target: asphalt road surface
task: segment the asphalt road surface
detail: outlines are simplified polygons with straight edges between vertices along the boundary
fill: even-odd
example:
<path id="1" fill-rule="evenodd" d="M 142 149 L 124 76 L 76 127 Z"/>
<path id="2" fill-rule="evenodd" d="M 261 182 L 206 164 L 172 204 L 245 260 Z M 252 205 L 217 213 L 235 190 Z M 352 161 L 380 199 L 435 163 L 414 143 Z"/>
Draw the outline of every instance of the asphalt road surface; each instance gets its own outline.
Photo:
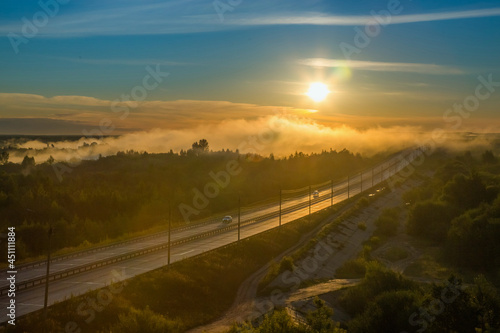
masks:
<path id="1" fill-rule="evenodd" d="M 165 249 L 100 267 L 55 281 L 51 281 L 48 301 L 49 305 L 89 291 L 107 286 L 114 282 L 123 281 L 134 276 L 159 268 L 167 264 L 167 250 Z M 163 244 L 169 242 L 166 234 L 158 237 L 134 242 L 126 243 L 91 253 L 86 253 L 64 260 L 51 263 L 50 274 L 60 271 L 145 248 L 155 245 Z M 181 260 L 227 245 L 237 240 L 237 228 L 228 231 L 219 233 L 171 247 L 171 263 Z M 17 317 L 43 308 L 45 285 L 41 284 L 27 289 L 16 291 L 15 300 Z M 404 168 L 413 156 L 405 160 L 397 159 L 390 160 L 372 170 L 363 173 L 363 190 L 376 186 L 400 169 Z M 303 193 L 293 198 L 282 202 L 282 211 L 288 211 L 281 216 L 281 224 L 287 223 L 309 214 L 309 204 L 310 197 L 309 193 Z M 361 192 L 361 178 L 359 174 L 349 180 L 350 189 L 348 194 L 347 180 L 343 182 L 334 184 L 333 193 L 333 204 L 338 203 Z M 276 216 L 259 221 L 242 225 L 240 232 L 243 239 L 278 226 L 280 219 Z M 192 228 L 173 232 L 171 236 L 172 241 L 227 227 L 221 221 L 197 226 Z M 279 202 L 261 207 L 257 207 L 241 212 L 241 222 L 253 221 L 258 217 L 279 211 Z M 311 188 L 319 191 L 319 198 L 311 198 L 311 213 L 331 206 L 331 197 L 332 189 L 330 185 L 319 188 Z M 36 267 L 20 270 L 16 275 L 17 282 L 45 276 L 46 270 L 45 263 Z M 84 321 L 90 315 L 82 309 L 88 309 L 89 304 L 83 304 L 74 309 L 76 320 Z M 0 304 L 3 310 L 0 322 L 5 322 L 10 319 L 7 316 L 7 307 L 10 301 L 9 296 L 5 295 L 0 298 Z M 108 298 L 120 290 L 109 286 L 103 290 L 101 303 L 105 303 Z M 0 273 L 5 277 L 0 282 L 0 288 L 8 284 L 7 278 L 9 274 L 4 271 Z M 396 166 L 387 168 L 396 160 Z M 232 225 L 238 222 L 234 215 Z"/>

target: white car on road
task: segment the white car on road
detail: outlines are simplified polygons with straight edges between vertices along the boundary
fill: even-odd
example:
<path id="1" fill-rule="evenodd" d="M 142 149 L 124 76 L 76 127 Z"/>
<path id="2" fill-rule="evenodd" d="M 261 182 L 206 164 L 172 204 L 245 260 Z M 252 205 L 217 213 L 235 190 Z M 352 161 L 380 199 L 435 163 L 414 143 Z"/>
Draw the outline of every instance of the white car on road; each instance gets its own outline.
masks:
<path id="1" fill-rule="evenodd" d="M 232 220 L 232 216 L 224 216 L 222 220 L 222 223 L 228 224 L 232 222 L 233 218 Z"/>

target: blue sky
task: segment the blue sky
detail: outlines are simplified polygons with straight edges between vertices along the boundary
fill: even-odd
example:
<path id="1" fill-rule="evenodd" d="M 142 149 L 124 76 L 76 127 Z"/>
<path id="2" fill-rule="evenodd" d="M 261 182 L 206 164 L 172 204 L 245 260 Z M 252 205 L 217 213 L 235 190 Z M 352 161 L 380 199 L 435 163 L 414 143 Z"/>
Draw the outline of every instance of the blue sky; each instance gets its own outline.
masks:
<path id="1" fill-rule="evenodd" d="M 279 108 L 289 113 L 331 126 L 345 124 L 355 127 L 402 125 L 434 126 L 441 121 L 445 110 L 474 92 L 480 75 L 492 75 L 500 82 L 500 3 L 496 1 L 426 1 L 408 0 L 372 1 L 292 0 L 286 1 L 236 0 L 220 18 L 211 0 L 131 1 L 68 1 L 64 5 L 53 0 L 44 3 L 57 4 L 57 13 L 40 24 L 38 31 L 29 37 L 22 35 L 26 19 L 33 23 L 33 17 L 44 18 L 38 1 L 4 0 L 0 5 L 0 117 L 10 120 L 8 129 L 0 123 L 0 134 L 7 133 L 17 121 L 17 132 L 30 132 L 37 119 L 42 119 L 46 134 L 66 133 L 64 124 L 74 132 L 89 126 L 96 126 L 104 116 L 118 116 L 110 110 L 111 103 L 141 84 L 148 73 L 146 67 L 159 67 L 170 74 L 139 103 L 130 109 L 131 115 L 119 121 L 120 130 L 193 127 L 202 122 L 219 122 L 227 119 L 254 118 L 269 115 Z M 356 29 L 364 30 L 368 21 L 373 21 L 372 13 L 387 10 L 391 5 L 399 11 L 391 16 L 391 24 L 378 27 L 379 33 L 347 61 L 341 45 L 355 45 Z M 500 91 L 484 102 L 467 124 L 481 128 L 480 121 L 490 124 L 497 118 Z M 316 103 L 304 95 L 310 83 L 317 81 L 325 83 L 332 92 L 324 102 Z M 13 47 L 14 38 L 24 38 L 25 42 Z M 51 119 L 55 126 L 47 126 Z"/>

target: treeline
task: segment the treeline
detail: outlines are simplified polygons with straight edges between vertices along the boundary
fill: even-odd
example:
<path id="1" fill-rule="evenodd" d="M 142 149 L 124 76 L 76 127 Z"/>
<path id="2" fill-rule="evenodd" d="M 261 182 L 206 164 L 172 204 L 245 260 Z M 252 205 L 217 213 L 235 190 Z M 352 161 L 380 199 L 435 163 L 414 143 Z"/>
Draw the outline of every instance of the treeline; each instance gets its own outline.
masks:
<path id="1" fill-rule="evenodd" d="M 207 197 L 207 206 L 196 208 L 196 214 L 189 215 L 190 221 L 236 208 L 239 195 L 244 206 L 272 197 L 278 198 L 280 189 L 297 188 L 331 179 L 338 179 L 377 162 L 377 158 L 367 159 L 346 150 L 324 152 L 310 155 L 298 153 L 283 159 L 277 159 L 273 156 L 243 155 L 233 151 L 208 152 L 208 142 L 201 140 L 191 149 L 178 153 L 152 154 L 130 151 L 92 161 L 83 161 L 77 166 L 61 163 L 47 163 L 36 164 L 31 159 L 22 165 L 10 163 L 0 166 L 0 224 L 3 230 L 10 226 L 16 226 L 18 255 L 25 258 L 45 252 L 49 226 L 53 227 L 52 246 L 54 250 L 115 238 L 127 234 L 165 225 L 171 206 L 174 226 L 187 222 L 178 208 L 181 203 L 194 208 L 195 189 L 204 194 L 206 184 L 218 185 L 217 196 Z M 229 167 L 236 171 L 228 179 L 222 177 Z M 217 182 L 214 175 L 219 177 Z"/>
<path id="2" fill-rule="evenodd" d="M 365 276 L 359 284 L 344 291 L 339 297 L 339 305 L 352 317 L 346 324 L 348 333 L 393 332 L 456 332 L 487 333 L 500 332 L 500 295 L 497 287 L 499 283 L 500 225 L 500 163 L 490 150 L 475 157 L 469 152 L 455 158 L 449 158 L 446 154 L 440 153 L 433 156 L 428 161 L 435 173 L 424 184 L 405 193 L 403 198 L 408 206 L 409 214 L 406 226 L 407 232 L 439 248 L 443 257 L 468 277 L 466 284 L 460 277 L 451 276 L 444 283 L 418 283 L 386 268 L 366 254 L 366 244 L 361 257 L 347 262 L 336 272 L 342 277 Z M 398 225 L 397 210 L 393 209 L 384 211 L 376 222 L 377 228 L 375 235 L 382 237 L 393 237 Z M 437 163 L 440 167 L 434 168 Z"/>
<path id="3" fill-rule="evenodd" d="M 347 289 L 340 297 L 340 304 L 352 318 L 347 324 L 349 333 L 372 333 L 384 332 L 388 333 L 413 332 L 427 332 L 431 333 L 452 332 L 490 333 L 497 332 L 500 325 L 500 296 L 494 286 L 482 276 L 475 278 L 472 284 L 466 287 L 461 279 L 453 276 L 443 283 L 428 285 L 420 285 L 386 268 L 376 262 L 369 262 L 366 266 L 366 273 L 364 278 L 357 286 Z"/>
<path id="4" fill-rule="evenodd" d="M 500 198 L 500 165 L 494 155 L 490 151 L 486 151 L 481 158 L 474 158 L 468 153 L 444 164 L 426 184 L 405 194 L 405 198 L 411 205 L 407 227 L 409 233 L 416 236 L 442 245 L 443 254 L 454 264 L 465 268 L 488 273 L 496 274 L 500 266 Z"/>

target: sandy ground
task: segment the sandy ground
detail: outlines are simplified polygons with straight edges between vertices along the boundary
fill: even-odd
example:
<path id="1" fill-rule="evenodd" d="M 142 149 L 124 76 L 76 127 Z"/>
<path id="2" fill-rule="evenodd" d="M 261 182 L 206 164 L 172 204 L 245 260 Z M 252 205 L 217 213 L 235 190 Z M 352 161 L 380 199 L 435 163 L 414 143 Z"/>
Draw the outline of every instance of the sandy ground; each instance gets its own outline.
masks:
<path id="1" fill-rule="evenodd" d="M 413 181 L 407 181 L 403 186 L 388 193 L 381 195 L 368 206 L 359 210 L 357 214 L 345 220 L 338 230 L 328 235 L 313 248 L 305 259 L 300 262 L 296 263 L 297 267 L 293 272 L 285 272 L 269 284 L 273 288 L 270 296 L 262 298 L 256 296 L 258 284 L 268 271 L 270 264 L 263 267 L 251 276 L 241 285 L 233 306 L 219 319 L 213 323 L 190 330 L 189 333 L 202 332 L 226 332 L 233 323 L 257 320 L 276 306 L 287 307 L 290 313 L 300 319 L 300 314 L 314 308 L 312 304 L 314 297 L 326 294 L 357 283 L 357 280 L 334 279 L 336 270 L 346 261 L 357 256 L 362 249 L 362 243 L 370 237 L 375 229 L 375 221 L 383 209 L 402 205 L 401 194 L 418 184 Z M 386 260 L 386 264 L 401 272 L 418 257 L 419 253 L 405 241 L 403 235 L 399 235 L 389 243 L 373 253 L 379 258 L 385 247 L 396 246 L 403 246 L 410 255 L 401 262 L 390 262 Z M 288 250 L 275 259 L 278 263 L 283 257 L 292 253 L 306 242 L 318 230 L 315 230 L 303 238 L 294 248 Z M 303 288 L 300 288 L 300 283 L 312 279 L 319 279 L 326 282 Z M 346 316 L 339 309 L 335 309 L 337 320 Z M 358 223 L 363 223 L 367 226 L 364 230 L 358 227 Z M 290 292 L 283 292 L 284 288 Z M 332 220 L 337 216 L 332 216 Z"/>

